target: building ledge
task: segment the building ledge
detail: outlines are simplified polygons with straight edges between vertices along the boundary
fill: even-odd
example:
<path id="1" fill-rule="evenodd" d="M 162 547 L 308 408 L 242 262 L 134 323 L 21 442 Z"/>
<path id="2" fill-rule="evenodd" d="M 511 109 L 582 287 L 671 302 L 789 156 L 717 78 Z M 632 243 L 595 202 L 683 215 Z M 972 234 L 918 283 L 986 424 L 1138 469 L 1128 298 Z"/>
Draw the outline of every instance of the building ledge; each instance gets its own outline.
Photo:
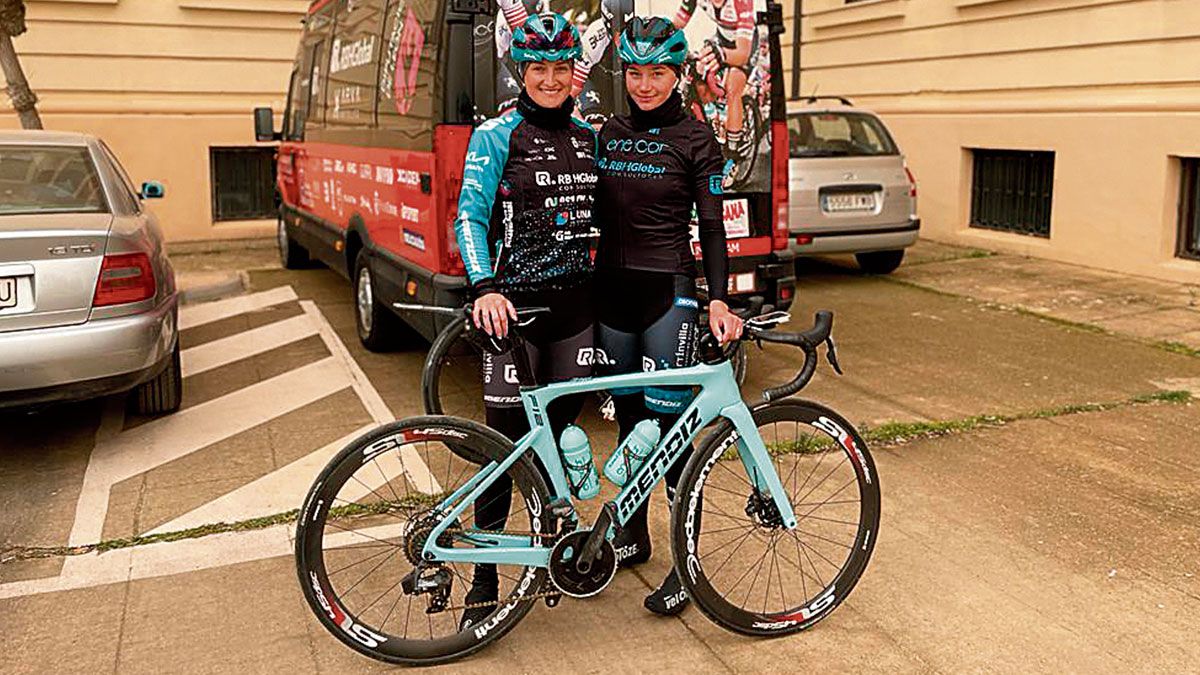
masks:
<path id="1" fill-rule="evenodd" d="M 810 26 L 815 30 L 820 30 L 903 18 L 905 14 L 905 7 L 907 0 L 870 0 L 846 5 L 841 0 L 837 0 L 837 4 L 819 8 L 806 13 Z"/>
<path id="2" fill-rule="evenodd" d="M 177 0 L 178 6 L 183 9 L 219 11 L 229 11 L 259 13 L 274 13 L 301 16 L 305 14 L 309 3 L 305 0 Z"/>

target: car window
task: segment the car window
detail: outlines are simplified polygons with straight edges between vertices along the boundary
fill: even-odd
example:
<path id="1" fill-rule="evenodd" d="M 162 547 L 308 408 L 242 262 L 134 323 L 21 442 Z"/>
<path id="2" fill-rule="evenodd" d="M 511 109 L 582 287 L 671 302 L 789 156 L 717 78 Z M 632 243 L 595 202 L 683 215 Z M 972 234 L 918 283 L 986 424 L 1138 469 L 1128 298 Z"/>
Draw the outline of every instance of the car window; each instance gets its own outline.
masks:
<path id="1" fill-rule="evenodd" d="M 131 179 L 112 151 L 104 142 L 100 140 L 99 144 L 103 154 L 121 181 L 124 190 L 118 189 L 118 197 L 131 214 L 141 212 L 140 190 L 135 188 Z"/>
<path id="2" fill-rule="evenodd" d="M 872 115 L 857 113 L 822 112 L 793 114 L 788 117 L 789 143 L 789 153 L 791 157 L 818 157 L 892 155 L 898 154 L 898 150 L 880 121 Z"/>
<path id="3" fill-rule="evenodd" d="M 107 206 L 95 168 L 86 147 L 0 145 L 0 215 L 23 213 L 51 213 L 108 212 Z"/>

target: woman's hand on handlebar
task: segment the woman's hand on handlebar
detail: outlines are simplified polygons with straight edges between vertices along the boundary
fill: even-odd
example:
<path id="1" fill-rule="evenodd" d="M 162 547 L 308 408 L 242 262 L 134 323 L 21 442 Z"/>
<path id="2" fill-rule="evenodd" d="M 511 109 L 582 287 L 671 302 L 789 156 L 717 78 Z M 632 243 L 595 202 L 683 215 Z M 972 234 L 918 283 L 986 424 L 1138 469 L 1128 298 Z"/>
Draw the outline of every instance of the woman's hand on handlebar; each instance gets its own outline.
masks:
<path id="1" fill-rule="evenodd" d="M 741 337 L 743 330 L 743 320 L 731 312 L 727 304 L 720 300 L 714 300 L 709 303 L 709 328 L 722 346 Z"/>
<path id="2" fill-rule="evenodd" d="M 510 318 L 515 321 L 517 317 L 516 309 L 510 301 L 499 292 L 491 292 L 483 295 L 475 300 L 472 308 L 472 315 L 475 326 L 482 329 L 489 335 L 496 337 L 503 338 L 507 336 Z"/>

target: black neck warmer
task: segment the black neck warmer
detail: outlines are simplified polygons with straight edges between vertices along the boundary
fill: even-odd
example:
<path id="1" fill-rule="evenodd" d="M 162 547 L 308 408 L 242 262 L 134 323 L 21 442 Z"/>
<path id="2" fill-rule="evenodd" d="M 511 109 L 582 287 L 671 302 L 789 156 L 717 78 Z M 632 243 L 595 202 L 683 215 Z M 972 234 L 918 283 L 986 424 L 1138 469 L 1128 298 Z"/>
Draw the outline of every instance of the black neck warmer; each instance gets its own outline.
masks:
<path id="1" fill-rule="evenodd" d="M 570 117 L 574 109 L 575 101 L 569 96 L 559 108 L 544 108 L 533 101 L 526 91 L 522 91 L 518 97 L 517 109 L 527 121 L 539 127 L 552 129 L 559 128 L 565 128 L 570 122 Z"/>
<path id="2" fill-rule="evenodd" d="M 643 111 L 632 98 L 627 97 L 630 110 L 630 119 L 635 129 L 642 130 L 671 126 L 685 119 L 681 94 L 676 90 L 659 106 L 653 110 Z"/>

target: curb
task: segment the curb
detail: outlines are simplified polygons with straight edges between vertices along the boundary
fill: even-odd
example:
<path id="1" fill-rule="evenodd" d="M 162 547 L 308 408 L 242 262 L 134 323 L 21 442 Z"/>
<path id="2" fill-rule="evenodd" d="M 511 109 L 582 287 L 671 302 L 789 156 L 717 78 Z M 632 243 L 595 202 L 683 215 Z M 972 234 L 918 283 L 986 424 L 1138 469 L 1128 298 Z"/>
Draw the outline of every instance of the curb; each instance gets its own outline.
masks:
<path id="1" fill-rule="evenodd" d="M 210 301 L 244 292 L 248 287 L 248 276 L 245 271 L 239 270 L 219 280 L 186 288 L 181 288 L 179 292 L 180 304 L 185 305 Z"/>

